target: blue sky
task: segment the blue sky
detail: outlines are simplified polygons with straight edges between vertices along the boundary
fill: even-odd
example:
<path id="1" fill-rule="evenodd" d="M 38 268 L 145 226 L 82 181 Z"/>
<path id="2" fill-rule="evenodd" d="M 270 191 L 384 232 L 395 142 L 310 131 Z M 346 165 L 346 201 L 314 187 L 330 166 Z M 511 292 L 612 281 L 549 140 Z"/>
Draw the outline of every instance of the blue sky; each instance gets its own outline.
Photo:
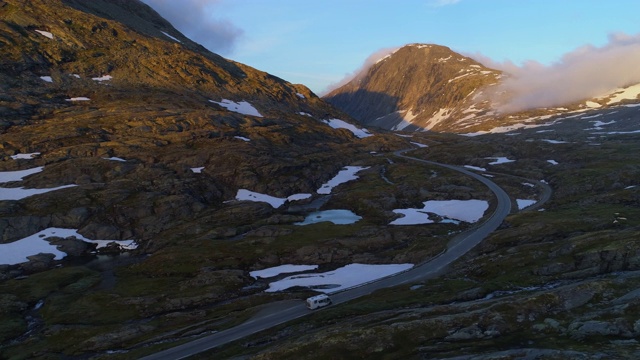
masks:
<path id="1" fill-rule="evenodd" d="M 179 0 L 181 13 L 189 20 L 180 22 L 169 4 L 172 0 L 143 0 L 158 11 L 187 36 L 225 57 L 270 73 L 293 83 L 303 83 L 318 94 L 360 68 L 369 56 L 380 49 L 397 47 L 410 43 L 434 43 L 447 46 L 466 55 L 482 54 L 498 62 L 511 61 L 519 65 L 531 60 L 550 65 L 561 60 L 564 55 L 586 45 L 601 47 L 607 44 L 611 33 L 623 33 L 634 36 L 640 34 L 640 1 L 632 0 L 349 0 Z M 188 33 L 198 27 L 199 32 Z"/>

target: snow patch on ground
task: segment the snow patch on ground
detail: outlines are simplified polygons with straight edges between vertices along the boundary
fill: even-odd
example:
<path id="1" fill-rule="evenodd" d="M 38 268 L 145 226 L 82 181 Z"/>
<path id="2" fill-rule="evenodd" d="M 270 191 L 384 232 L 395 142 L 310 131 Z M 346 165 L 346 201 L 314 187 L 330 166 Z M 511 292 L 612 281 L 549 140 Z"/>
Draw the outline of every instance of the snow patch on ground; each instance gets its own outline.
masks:
<path id="1" fill-rule="evenodd" d="M 536 203 L 538 201 L 534 200 L 518 199 L 516 200 L 518 207 L 518 209 L 521 210 L 526 208 Z"/>
<path id="2" fill-rule="evenodd" d="M 266 292 L 273 292 L 282 291 L 295 286 L 306 287 L 324 293 L 331 293 L 339 291 L 399 273 L 410 269 L 415 265 L 411 264 L 396 264 L 380 265 L 358 264 L 350 264 L 335 270 L 323 273 L 294 275 L 278 281 L 270 283 Z"/>
<path id="3" fill-rule="evenodd" d="M 181 43 L 181 41 L 175 37 L 163 31 L 161 31 L 164 35 L 175 41 L 179 43 Z"/>
<path id="4" fill-rule="evenodd" d="M 481 171 L 486 171 L 486 168 L 479 167 L 470 165 L 464 165 L 464 167 L 472 170 Z"/>
<path id="5" fill-rule="evenodd" d="M 236 200 L 242 201 L 265 202 L 269 204 L 274 208 L 278 208 L 283 205 L 287 201 L 293 201 L 305 199 L 311 197 L 311 194 L 295 194 L 290 196 L 286 198 L 281 198 L 275 197 L 268 195 L 255 192 L 245 189 L 239 189 L 236 196 Z"/>
<path id="6" fill-rule="evenodd" d="M 427 145 L 416 142 L 410 142 L 410 143 L 419 147 L 420 148 L 425 148 L 429 146 Z"/>
<path id="7" fill-rule="evenodd" d="M 594 121 L 593 124 L 594 127 L 599 127 L 609 125 L 616 123 L 616 121 L 614 120 L 612 120 L 608 122 L 596 121 Z"/>
<path id="8" fill-rule="evenodd" d="M 480 220 L 489 206 L 488 202 L 483 200 L 431 200 L 423 203 L 424 207 L 421 209 L 409 208 L 411 209 L 396 209 L 392 212 L 405 216 L 391 222 L 390 225 L 407 225 L 428 224 L 435 222 L 429 218 L 428 213 L 434 213 L 440 216 L 452 219 L 473 223 Z"/>
<path id="9" fill-rule="evenodd" d="M 547 162 L 553 165 L 558 165 L 559 163 L 557 161 L 553 160 L 549 159 L 551 160 L 547 160 Z"/>
<path id="10" fill-rule="evenodd" d="M 234 136 L 235 140 L 236 139 L 242 140 L 246 142 L 250 142 L 252 140 L 250 139 L 245 137 L 239 136 Z"/>
<path id="11" fill-rule="evenodd" d="M 53 80 L 51 76 L 40 76 L 40 78 L 44 81 L 51 83 L 53 83 Z"/>
<path id="12" fill-rule="evenodd" d="M 124 162 L 126 162 L 126 160 L 122 158 L 116 157 L 110 157 L 108 158 L 103 158 L 103 159 L 111 161 Z"/>
<path id="13" fill-rule="evenodd" d="M 80 101 L 88 101 L 91 99 L 87 97 L 72 97 L 74 98 L 64 99 L 67 101 L 73 102 Z"/>
<path id="14" fill-rule="evenodd" d="M 295 94 L 299 97 L 299 98 L 304 99 L 306 98 L 304 94 L 298 93 Z"/>
<path id="15" fill-rule="evenodd" d="M 517 160 L 512 160 L 505 157 L 487 157 L 484 159 L 493 159 L 494 161 L 489 163 L 489 165 L 495 165 L 514 162 Z"/>
<path id="16" fill-rule="evenodd" d="M 362 219 L 362 217 L 357 215 L 349 210 L 326 210 L 311 213 L 307 216 L 303 222 L 294 223 L 294 225 L 300 225 L 300 226 L 318 223 L 323 222 L 331 222 L 337 225 L 345 225 L 354 223 Z"/>
<path id="17" fill-rule="evenodd" d="M 423 127 L 426 129 L 431 129 L 436 125 L 449 117 L 451 110 L 451 109 L 446 108 L 442 108 L 432 115 L 432 117 L 425 123 L 427 124 Z"/>
<path id="18" fill-rule="evenodd" d="M 90 240 L 81 235 L 75 229 L 52 228 L 48 228 L 37 233 L 13 242 L 4 244 L 0 244 L 0 264 L 6 264 L 10 265 L 22 263 L 28 261 L 28 256 L 36 255 L 40 253 L 49 253 L 54 254 L 56 260 L 64 258 L 67 254 L 59 250 L 55 246 L 43 239 L 54 236 L 62 238 L 73 237 L 83 241 L 97 244 L 97 248 L 105 247 L 109 244 L 114 242 L 124 249 L 135 249 L 138 245 L 132 240 Z"/>
<path id="19" fill-rule="evenodd" d="M 39 30 L 35 30 L 35 31 L 43 36 L 48 37 L 46 38 L 52 39 L 54 38 L 53 34 L 51 32 Z"/>
<path id="20" fill-rule="evenodd" d="M 32 153 L 18 154 L 10 156 L 13 160 L 24 159 L 32 159 L 41 154 L 40 152 L 36 152 Z"/>
<path id="21" fill-rule="evenodd" d="M 262 278 L 270 278 L 281 274 L 288 273 L 302 272 L 307 271 L 316 270 L 318 267 L 318 265 L 298 265 L 287 264 L 278 266 L 249 272 L 249 275 L 255 279 Z"/>
<path id="22" fill-rule="evenodd" d="M 198 167 L 194 168 L 191 168 L 191 171 L 194 173 L 202 173 L 202 170 L 204 170 L 204 167 Z"/>
<path id="23" fill-rule="evenodd" d="M 402 118 L 402 120 L 390 130 L 394 131 L 401 131 L 405 129 L 407 127 L 412 124 L 414 118 L 415 119 L 419 113 L 413 113 L 412 109 L 408 109 L 410 110 L 399 110 L 395 112 L 400 115 Z"/>
<path id="24" fill-rule="evenodd" d="M 210 102 L 215 103 L 227 109 L 227 110 L 246 115 L 254 116 L 259 117 L 263 117 L 256 108 L 252 106 L 249 102 L 245 101 L 241 101 L 237 103 L 228 99 L 224 99 L 220 102 L 218 102 L 213 100 L 209 100 Z"/>
<path id="25" fill-rule="evenodd" d="M 640 92 L 640 84 L 636 84 L 625 88 L 619 88 L 611 92 L 612 98 L 608 100 L 607 105 L 618 103 L 624 100 L 636 100 Z"/>
<path id="26" fill-rule="evenodd" d="M 0 172 L 0 183 L 4 183 L 14 181 L 21 181 L 26 177 L 33 174 L 43 171 L 44 167 L 42 165 L 41 167 L 37 167 L 29 169 L 24 170 L 12 171 L 8 171 Z"/>
<path id="27" fill-rule="evenodd" d="M 287 198 L 288 201 L 295 201 L 307 199 L 312 197 L 312 195 L 307 193 L 298 193 L 300 194 L 295 194 L 288 197 Z"/>
<path id="28" fill-rule="evenodd" d="M 110 75 L 103 75 L 105 76 L 97 77 L 92 78 L 92 80 L 101 82 L 104 81 L 108 81 L 113 79 L 114 78 Z"/>
<path id="29" fill-rule="evenodd" d="M 550 139 L 542 139 L 540 140 L 551 144 L 564 144 L 568 143 L 567 141 L 563 141 Z"/>
<path id="30" fill-rule="evenodd" d="M 474 133 L 470 133 L 462 134 L 460 135 L 471 137 L 487 134 L 505 133 L 510 132 L 517 130 L 533 129 L 534 128 L 550 126 L 556 124 L 562 120 L 570 118 L 580 116 L 578 115 L 572 116 L 556 119 L 550 122 L 537 124 L 531 124 L 530 122 L 542 120 L 547 119 L 553 115 L 548 115 L 531 118 L 527 119 L 523 119 L 520 123 L 509 125 L 496 127 L 488 131 L 479 131 Z"/>
<path id="31" fill-rule="evenodd" d="M 274 197 L 269 195 L 259 193 L 244 189 L 239 189 L 236 196 L 236 200 L 244 201 L 263 202 L 269 203 L 273 208 L 278 208 L 283 205 L 286 200 L 287 199 Z"/>
<path id="32" fill-rule="evenodd" d="M 326 183 L 321 186 L 317 191 L 318 194 L 330 194 L 335 187 L 339 185 L 360 178 L 356 175 L 359 171 L 368 169 L 370 167 L 352 166 L 346 166 L 333 178 Z"/>
<path id="33" fill-rule="evenodd" d="M 348 130 L 352 132 L 356 137 L 361 138 L 372 136 L 372 135 L 368 130 L 363 128 L 361 129 L 351 124 L 339 119 L 333 119 L 323 120 L 324 123 L 335 129 L 343 128 Z"/>
<path id="34" fill-rule="evenodd" d="M 52 188 L 30 189 L 21 187 L 19 188 L 0 188 L 0 200 L 20 200 L 32 196 L 50 192 L 63 189 L 72 187 L 76 187 L 78 185 L 66 185 Z"/>
<path id="35" fill-rule="evenodd" d="M 598 103 L 592 101 L 588 101 L 584 104 L 589 108 L 601 108 L 599 107 L 603 106 Z"/>
<path id="36" fill-rule="evenodd" d="M 265 202 L 270 204 L 275 208 L 282 206 L 287 201 L 295 201 L 309 198 L 313 195 L 304 193 L 292 195 L 286 198 L 280 198 L 243 189 L 239 189 L 235 200 L 244 201 Z M 317 190 L 317 194 L 330 194 L 333 188 L 341 184 L 359 178 L 355 174 L 362 170 L 368 169 L 370 167 L 348 166 L 342 170 L 332 179 L 328 183 L 323 184 L 321 188 Z"/>

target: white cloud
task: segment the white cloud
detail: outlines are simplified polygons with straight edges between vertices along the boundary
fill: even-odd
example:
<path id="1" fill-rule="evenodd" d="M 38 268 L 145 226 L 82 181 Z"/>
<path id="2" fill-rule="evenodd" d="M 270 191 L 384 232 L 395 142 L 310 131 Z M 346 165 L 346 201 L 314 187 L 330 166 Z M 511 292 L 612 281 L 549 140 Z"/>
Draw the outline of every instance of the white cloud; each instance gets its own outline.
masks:
<path id="1" fill-rule="evenodd" d="M 216 12 L 215 8 L 222 4 L 223 0 L 183 0 L 179 1 L 171 0 L 141 0 L 150 6 L 166 19 L 177 29 L 190 39 L 201 44 L 212 52 L 223 54 L 228 54 L 233 50 L 239 38 L 244 32 L 227 20 L 215 17 Z"/>
<path id="2" fill-rule="evenodd" d="M 499 92 L 506 91 L 509 96 L 508 103 L 501 105 L 500 110 L 506 112 L 522 110 L 530 108 L 551 107 L 588 99 L 602 95 L 614 89 L 640 83 L 640 34 L 632 35 L 621 33 L 609 34 L 609 42 L 601 47 L 586 45 L 567 53 L 557 62 L 547 66 L 534 61 L 529 61 L 519 66 L 511 62 L 498 63 L 477 55 L 473 57 L 482 62 L 487 66 L 499 69 L 510 75 L 503 82 L 498 88 Z"/>
<path id="3" fill-rule="evenodd" d="M 376 51 L 372 54 L 366 59 L 361 67 L 350 73 L 345 75 L 342 79 L 338 81 L 327 86 L 326 90 L 322 91 L 322 95 L 328 94 L 328 93 L 345 85 L 354 79 L 359 75 L 364 73 L 366 71 L 378 61 L 390 54 L 398 50 L 401 47 L 390 47 L 388 48 L 383 48 Z"/>

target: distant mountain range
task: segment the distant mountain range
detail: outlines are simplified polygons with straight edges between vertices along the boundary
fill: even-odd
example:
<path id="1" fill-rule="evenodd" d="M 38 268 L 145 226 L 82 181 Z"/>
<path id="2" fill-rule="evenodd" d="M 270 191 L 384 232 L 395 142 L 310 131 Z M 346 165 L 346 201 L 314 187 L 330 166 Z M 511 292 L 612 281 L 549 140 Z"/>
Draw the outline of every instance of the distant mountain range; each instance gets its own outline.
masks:
<path id="1" fill-rule="evenodd" d="M 510 75 L 498 70 L 489 68 L 471 58 L 461 55 L 444 46 L 429 44 L 409 44 L 384 57 L 371 66 L 365 69 L 349 82 L 324 96 L 326 101 L 343 110 L 363 124 L 391 130 L 418 131 L 427 130 L 462 133 L 491 130 L 498 127 L 505 127 L 522 121 L 533 122 L 545 120 L 552 116 L 574 111 L 601 107 L 627 101 L 639 101 L 640 86 L 616 89 L 595 98 L 551 108 L 537 108 L 509 113 L 500 111 L 501 106 L 507 103 L 512 95 L 500 86 Z"/>

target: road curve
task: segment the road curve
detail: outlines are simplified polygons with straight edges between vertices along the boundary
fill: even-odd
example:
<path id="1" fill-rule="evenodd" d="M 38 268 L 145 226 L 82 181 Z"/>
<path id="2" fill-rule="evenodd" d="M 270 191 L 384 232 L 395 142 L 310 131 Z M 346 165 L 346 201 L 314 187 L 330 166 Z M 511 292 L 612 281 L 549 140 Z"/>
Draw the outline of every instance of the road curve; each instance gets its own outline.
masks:
<path id="1" fill-rule="evenodd" d="M 426 164 L 444 167 L 467 175 L 483 183 L 496 195 L 497 203 L 494 213 L 482 224 L 453 238 L 449 243 L 447 250 L 436 257 L 405 272 L 357 287 L 340 292 L 331 295 L 334 304 L 343 303 L 371 293 L 380 289 L 423 280 L 436 277 L 449 265 L 473 248 L 484 239 L 500 225 L 511 210 L 511 200 L 504 190 L 487 178 L 461 167 L 434 162 L 403 155 L 414 148 L 394 152 L 396 156 Z M 198 339 L 142 358 L 146 360 L 157 360 L 182 359 L 245 337 L 281 324 L 314 313 L 305 307 L 301 300 L 300 302 L 280 312 L 266 314 L 254 318 L 238 326 L 208 335 Z"/>

